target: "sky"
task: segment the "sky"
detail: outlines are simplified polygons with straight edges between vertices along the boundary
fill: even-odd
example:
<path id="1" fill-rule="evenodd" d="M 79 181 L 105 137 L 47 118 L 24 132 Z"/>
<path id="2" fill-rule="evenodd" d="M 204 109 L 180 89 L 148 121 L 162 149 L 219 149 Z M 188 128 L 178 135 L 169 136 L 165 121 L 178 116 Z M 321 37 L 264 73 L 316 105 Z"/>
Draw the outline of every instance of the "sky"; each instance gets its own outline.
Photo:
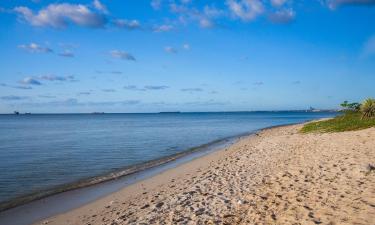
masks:
<path id="1" fill-rule="evenodd" d="M 334 110 L 343 100 L 360 101 L 367 97 L 375 97 L 375 0 L 149 0 L 0 0 L 0 113 L 11 113 L 15 111 L 37 113 L 140 112 L 180 111 L 233 111 L 306 109 L 310 107 Z"/>

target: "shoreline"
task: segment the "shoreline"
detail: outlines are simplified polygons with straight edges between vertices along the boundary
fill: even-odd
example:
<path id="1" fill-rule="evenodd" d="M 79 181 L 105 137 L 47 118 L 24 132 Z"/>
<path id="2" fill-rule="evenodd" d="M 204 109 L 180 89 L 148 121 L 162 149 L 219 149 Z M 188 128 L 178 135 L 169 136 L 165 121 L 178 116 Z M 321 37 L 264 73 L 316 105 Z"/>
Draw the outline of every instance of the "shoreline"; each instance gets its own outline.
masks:
<path id="1" fill-rule="evenodd" d="M 22 202 L 23 197 L 17 205 L 9 207 L 0 211 L 0 224 L 14 224 L 15 218 L 17 214 L 22 214 L 23 218 L 19 218 L 18 224 L 31 224 L 46 218 L 64 213 L 86 205 L 112 194 L 120 190 L 128 187 L 144 180 L 150 179 L 166 171 L 174 169 L 182 165 L 206 156 L 223 150 L 227 147 L 233 144 L 242 138 L 251 136 L 262 130 L 280 126 L 287 126 L 291 124 L 286 124 L 267 127 L 257 130 L 215 140 L 205 144 L 185 150 L 179 153 L 132 166 L 104 175 L 84 180 L 84 185 L 81 187 L 82 181 L 75 182 L 76 186 L 70 186 L 66 189 L 61 190 L 60 186 L 54 190 L 49 190 L 41 196 Z M 84 200 L 77 203 L 69 204 L 65 207 L 56 206 L 57 202 L 65 201 L 67 197 L 72 201 L 76 201 L 70 198 L 83 198 Z M 57 208 L 51 212 L 44 206 L 50 202 Z M 42 211 L 42 216 L 34 216 L 39 212 L 33 212 L 35 207 L 43 207 L 43 210 L 38 209 L 34 211 Z M 99 182 L 89 183 L 93 179 Z M 110 189 L 103 193 L 102 189 Z M 90 197 L 82 197 L 79 195 L 87 195 Z"/>
<path id="2" fill-rule="evenodd" d="M 307 120 L 300 123 L 293 123 L 281 125 L 277 125 L 263 128 L 242 134 L 213 141 L 203 145 L 189 149 L 171 156 L 161 158 L 138 165 L 135 165 L 130 168 L 122 169 L 116 172 L 113 172 L 105 176 L 104 179 L 94 183 L 90 183 L 82 187 L 73 187 L 67 191 L 61 191 L 58 193 L 53 193 L 31 201 L 25 204 L 8 209 L 4 211 L 0 212 L 0 222 L 3 214 L 23 206 L 32 203 L 40 201 L 41 202 L 45 202 L 44 200 L 58 195 L 77 191 L 82 194 L 79 190 L 86 191 L 83 189 L 88 188 L 95 187 L 100 190 L 100 184 L 105 184 L 126 177 L 136 180 L 136 181 L 128 183 L 123 186 L 104 194 L 85 202 L 64 210 L 60 210 L 56 213 L 51 213 L 38 219 L 39 220 L 48 217 L 61 214 L 81 207 L 104 198 L 130 186 L 147 179 L 151 179 L 160 174 L 170 170 L 174 170 L 184 164 L 188 164 L 193 162 L 208 155 L 212 155 L 224 150 L 224 148 L 234 145 L 243 138 L 250 138 L 257 135 L 259 133 L 276 128 L 279 128 L 302 124 L 312 121 L 313 120 Z M 131 175 L 146 171 L 146 173 L 156 167 L 162 166 L 165 165 L 169 168 L 144 176 L 145 175 L 139 175 L 143 178 L 129 177 Z M 205 148 L 214 147 L 216 143 L 221 143 L 223 142 L 228 143 L 226 147 L 222 146 L 213 150 L 212 149 L 206 152 Z M 180 159 L 189 156 L 193 157 L 182 162 L 176 162 L 174 166 L 169 167 L 166 164 Z M 202 154 L 194 157 L 194 153 L 202 153 Z M 97 180 L 97 177 L 93 178 Z M 61 200 L 63 199 L 59 198 L 57 199 Z"/>
<path id="3" fill-rule="evenodd" d="M 246 136 L 252 135 L 255 132 L 248 132 L 241 134 L 237 135 L 215 140 L 195 147 L 190 148 L 174 154 L 137 164 L 118 169 L 104 174 L 91 177 L 79 180 L 78 181 L 61 185 L 44 190 L 42 190 L 22 196 L 17 197 L 13 199 L 0 203 L 0 213 L 16 207 L 22 206 L 31 202 L 46 198 L 58 194 L 92 186 L 95 185 L 107 182 L 148 170 L 152 170 L 152 168 L 160 166 L 171 162 L 195 153 L 204 152 L 208 149 L 217 144 L 228 142 Z"/>
<path id="4" fill-rule="evenodd" d="M 275 224 L 291 224 L 297 222 L 305 224 L 373 224 L 375 208 L 374 189 L 375 175 L 368 165 L 372 165 L 375 157 L 375 150 L 370 147 L 375 145 L 375 128 L 350 132 L 318 134 L 302 134 L 298 132 L 302 125 L 298 124 L 262 130 L 255 135 L 241 138 L 234 144 L 223 150 L 193 160 L 136 183 L 86 205 L 41 221 L 35 224 L 126 224 L 143 223 L 148 224 L 171 223 L 195 224 L 200 223 L 217 224 L 247 224 L 252 223 Z"/>
<path id="5" fill-rule="evenodd" d="M 132 173 L 131 173 L 86 186 L 52 194 L 5 210 L 0 212 L 0 224 L 9 225 L 15 224 L 22 225 L 31 224 L 46 218 L 60 214 L 91 203 L 134 184 L 151 178 L 159 174 L 169 170 L 172 170 L 181 165 L 221 150 L 226 147 L 232 144 L 238 139 L 252 134 L 246 134 L 246 135 L 231 137 L 211 142 L 174 155 L 155 160 L 159 164 L 154 164 L 150 167 L 145 168 Z M 22 218 L 16 216 L 22 214 Z M 148 165 L 150 162 L 144 163 Z"/>
<path id="6" fill-rule="evenodd" d="M 118 179 L 144 171 L 151 170 L 155 167 L 163 165 L 195 153 L 204 152 L 217 144 L 234 141 L 243 137 L 250 136 L 262 131 L 269 129 L 286 126 L 309 122 L 316 119 L 308 120 L 298 123 L 291 123 L 271 126 L 240 134 L 226 137 L 219 139 L 194 147 L 182 151 L 174 154 L 137 164 L 118 169 L 104 174 L 82 179 L 74 182 L 56 186 L 45 190 L 41 190 L 11 199 L 4 202 L 0 202 L 0 217 L 2 212 L 27 204 L 59 194 L 84 188 Z M 220 151 L 220 147 L 216 149 Z M 217 150 L 208 152 L 210 153 Z"/>

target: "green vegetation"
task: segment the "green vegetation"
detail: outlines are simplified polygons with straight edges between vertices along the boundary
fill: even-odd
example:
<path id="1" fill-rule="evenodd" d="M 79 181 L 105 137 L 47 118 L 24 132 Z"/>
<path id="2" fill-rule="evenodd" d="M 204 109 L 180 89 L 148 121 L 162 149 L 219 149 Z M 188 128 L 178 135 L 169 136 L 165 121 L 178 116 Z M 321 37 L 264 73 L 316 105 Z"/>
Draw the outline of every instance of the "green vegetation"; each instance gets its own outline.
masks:
<path id="1" fill-rule="evenodd" d="M 337 132 L 350 131 L 364 129 L 372 127 L 375 127 L 375 99 L 369 98 L 364 100 L 362 104 L 358 103 L 349 103 L 348 101 L 344 101 L 341 105 L 343 108 L 343 114 L 340 115 L 332 119 L 316 122 L 312 122 L 305 125 L 301 130 L 302 133 L 321 132 L 319 133 L 330 132 Z"/>
<path id="2" fill-rule="evenodd" d="M 347 101 L 345 101 L 339 105 L 342 107 L 346 110 L 359 111 L 361 106 L 361 104 L 356 102 L 350 103 Z"/>
<path id="3" fill-rule="evenodd" d="M 301 130 L 302 133 L 313 133 L 338 132 L 356 130 L 367 129 L 365 128 L 375 127 L 375 98 L 369 98 L 364 100 L 362 104 L 356 102 L 350 103 L 347 100 L 340 104 L 343 109 L 343 114 L 339 115 L 332 119 L 316 122 L 312 122 L 305 125 Z"/>
<path id="4" fill-rule="evenodd" d="M 375 99 L 369 98 L 365 100 L 360 107 L 360 109 L 362 113 L 362 118 L 365 119 L 374 118 L 375 116 Z"/>
<path id="5" fill-rule="evenodd" d="M 347 111 L 343 114 L 338 116 L 332 119 L 316 122 L 312 122 L 305 125 L 301 130 L 302 133 L 309 133 L 316 132 L 320 133 L 329 132 L 337 132 L 350 131 L 364 129 L 372 127 L 375 127 L 375 118 L 366 119 L 362 119 L 362 115 L 361 112 Z"/>

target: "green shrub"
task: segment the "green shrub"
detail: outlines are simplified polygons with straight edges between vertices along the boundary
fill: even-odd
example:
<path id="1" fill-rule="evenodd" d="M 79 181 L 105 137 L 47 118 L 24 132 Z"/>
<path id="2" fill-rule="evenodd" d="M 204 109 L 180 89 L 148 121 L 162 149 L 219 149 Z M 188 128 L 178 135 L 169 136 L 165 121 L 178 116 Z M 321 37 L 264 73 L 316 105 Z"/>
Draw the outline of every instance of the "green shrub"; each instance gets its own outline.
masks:
<path id="1" fill-rule="evenodd" d="M 305 124 L 301 131 L 303 133 L 317 133 L 336 132 L 351 131 L 364 129 L 372 127 L 375 127 L 375 117 L 367 119 L 362 119 L 362 112 L 346 111 L 345 112 L 332 119 L 321 121 L 312 122 Z"/>
<path id="2" fill-rule="evenodd" d="M 361 104 L 356 102 L 350 103 L 348 101 L 345 101 L 339 105 L 345 109 L 343 110 L 359 111 L 361 106 Z"/>
<path id="3" fill-rule="evenodd" d="M 375 99 L 371 98 L 367 98 L 362 104 L 360 109 L 362 113 L 362 119 L 375 118 Z"/>
<path id="4" fill-rule="evenodd" d="M 362 104 L 356 103 L 349 103 L 348 101 L 344 101 L 341 105 L 345 110 L 340 114 L 334 118 L 326 120 L 313 122 L 304 125 L 300 132 L 305 133 L 311 133 L 318 132 L 322 133 L 327 132 L 336 132 L 351 131 L 375 127 L 375 98 L 367 98 Z"/>

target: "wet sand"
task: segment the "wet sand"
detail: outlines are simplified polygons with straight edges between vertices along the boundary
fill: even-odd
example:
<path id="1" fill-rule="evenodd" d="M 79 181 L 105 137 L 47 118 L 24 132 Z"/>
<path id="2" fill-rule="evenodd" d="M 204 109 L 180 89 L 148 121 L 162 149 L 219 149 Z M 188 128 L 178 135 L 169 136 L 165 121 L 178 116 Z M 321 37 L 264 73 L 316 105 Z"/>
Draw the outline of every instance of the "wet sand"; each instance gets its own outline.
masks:
<path id="1" fill-rule="evenodd" d="M 185 224 L 375 224 L 375 128 L 358 131 L 326 134 L 302 134 L 298 132 L 302 125 L 293 125 L 264 130 L 255 135 L 241 138 L 238 142 L 223 150 L 199 158 L 127 187 L 119 191 L 84 206 L 60 215 L 38 222 L 37 224 Z"/>

